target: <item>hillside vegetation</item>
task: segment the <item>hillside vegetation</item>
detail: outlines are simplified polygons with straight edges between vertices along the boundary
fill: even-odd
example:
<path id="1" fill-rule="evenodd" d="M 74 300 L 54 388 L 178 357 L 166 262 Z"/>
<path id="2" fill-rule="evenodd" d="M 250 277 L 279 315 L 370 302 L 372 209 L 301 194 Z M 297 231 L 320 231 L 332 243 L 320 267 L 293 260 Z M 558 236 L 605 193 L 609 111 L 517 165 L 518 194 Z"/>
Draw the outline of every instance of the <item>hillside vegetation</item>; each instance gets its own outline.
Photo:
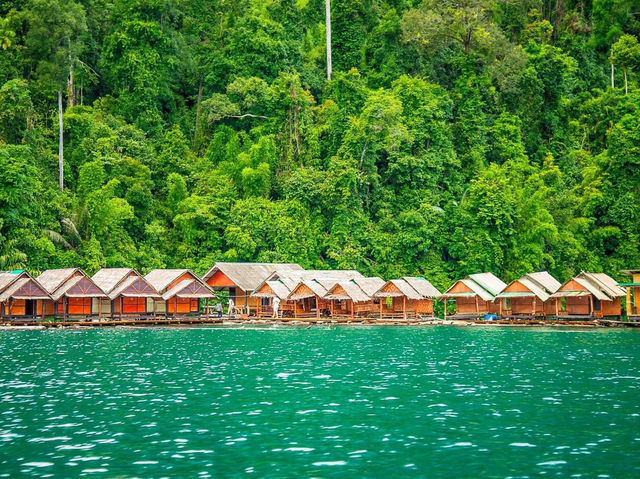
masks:
<path id="1" fill-rule="evenodd" d="M 333 74 L 327 81 L 324 0 L 0 0 L 0 270 L 25 268 L 36 271 L 63 266 L 79 266 L 91 273 L 103 266 L 133 266 L 143 271 L 160 267 L 189 267 L 202 274 L 215 261 L 292 261 L 308 268 L 353 268 L 374 276 L 427 275 L 439 288 L 465 273 L 491 271 L 508 280 L 530 271 L 547 270 L 562 280 L 582 269 L 618 274 L 620 269 L 640 266 L 640 8 L 635 0 L 332 0 Z M 59 190 L 59 98 L 63 115 L 64 191 Z"/>

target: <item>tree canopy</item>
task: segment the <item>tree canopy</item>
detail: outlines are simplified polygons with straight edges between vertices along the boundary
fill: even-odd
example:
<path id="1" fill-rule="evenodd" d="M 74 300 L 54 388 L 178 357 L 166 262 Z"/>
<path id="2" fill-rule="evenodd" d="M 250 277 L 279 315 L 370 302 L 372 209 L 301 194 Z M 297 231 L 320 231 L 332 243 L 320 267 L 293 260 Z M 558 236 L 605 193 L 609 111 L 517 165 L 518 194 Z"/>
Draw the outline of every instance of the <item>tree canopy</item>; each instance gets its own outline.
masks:
<path id="1" fill-rule="evenodd" d="M 327 81 L 325 47 L 325 4 L 317 0 L 234 1 L 220 0 L 4 0 L 0 10 L 0 269 L 78 266 L 92 272 L 101 267 L 188 267 L 202 273 L 215 261 L 287 261 L 309 268 L 355 268 L 371 276 L 426 275 L 440 288 L 464 274 L 489 270 L 508 280 L 528 272 L 546 270 L 563 279 L 585 268 L 617 275 L 622 268 L 640 267 L 640 20 L 631 0 L 556 1 L 428 0 L 405 2 L 390 0 L 332 0 L 333 74 Z M 57 91 L 64 95 L 64 191 L 57 190 Z"/>

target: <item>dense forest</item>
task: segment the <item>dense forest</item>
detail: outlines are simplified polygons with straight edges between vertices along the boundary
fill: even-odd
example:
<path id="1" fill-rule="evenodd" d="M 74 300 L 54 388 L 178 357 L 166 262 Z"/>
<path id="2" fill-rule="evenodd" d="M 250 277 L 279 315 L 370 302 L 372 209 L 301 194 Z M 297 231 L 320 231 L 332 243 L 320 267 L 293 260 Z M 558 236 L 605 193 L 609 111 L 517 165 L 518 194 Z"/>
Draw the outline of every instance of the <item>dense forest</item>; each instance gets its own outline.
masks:
<path id="1" fill-rule="evenodd" d="M 440 288 L 467 272 L 492 271 L 507 281 L 529 271 L 547 270 L 562 280 L 582 269 L 619 274 L 619 269 L 640 266 L 640 6 L 636 0 L 331 0 L 332 74 L 328 80 L 324 0 L 0 0 L 0 270 L 24 268 L 34 271 L 76 265 L 92 273 L 101 267 L 132 266 L 144 271 L 160 267 L 189 267 L 201 274 L 216 261 L 292 261 L 308 268 L 351 268 L 387 278 L 402 275 L 425 275 Z"/>

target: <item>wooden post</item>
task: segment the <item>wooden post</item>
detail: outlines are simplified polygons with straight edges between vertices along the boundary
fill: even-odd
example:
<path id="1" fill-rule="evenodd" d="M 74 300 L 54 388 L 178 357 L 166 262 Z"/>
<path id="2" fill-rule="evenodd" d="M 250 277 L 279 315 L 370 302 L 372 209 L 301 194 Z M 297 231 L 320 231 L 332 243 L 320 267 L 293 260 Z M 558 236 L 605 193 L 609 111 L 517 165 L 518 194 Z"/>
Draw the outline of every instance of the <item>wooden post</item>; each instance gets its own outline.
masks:
<path id="1" fill-rule="evenodd" d="M 445 296 L 444 303 L 444 320 L 446 320 L 447 316 L 447 299 Z"/>
<path id="2" fill-rule="evenodd" d="M 593 295 L 589 295 L 590 313 L 590 314 L 593 318 L 594 315 L 593 304 Z"/>
<path id="3" fill-rule="evenodd" d="M 355 305 L 353 299 L 349 300 L 351 301 L 351 318 L 354 318 L 355 312 L 354 313 L 355 307 Z"/>
<path id="4" fill-rule="evenodd" d="M 532 313 L 535 318 L 536 315 L 536 298 L 535 294 L 532 298 Z"/>
<path id="5" fill-rule="evenodd" d="M 559 315 L 559 302 L 560 298 L 556 297 L 555 300 L 555 310 L 556 320 Z"/>
<path id="6" fill-rule="evenodd" d="M 479 317 L 479 306 L 478 297 L 477 295 L 473 298 L 475 298 L 475 302 L 476 316 Z"/>
<path id="7" fill-rule="evenodd" d="M 68 301 L 66 297 L 67 296 L 63 296 L 63 320 L 65 321 L 67 320 L 68 308 Z"/>
<path id="8" fill-rule="evenodd" d="M 174 297 L 174 318 L 177 318 L 178 314 L 178 310 L 177 312 L 178 306 L 178 299 L 177 295 L 175 296 Z"/>
<path id="9" fill-rule="evenodd" d="M 333 319 L 334 316 L 334 299 L 330 300 L 330 314 Z"/>
<path id="10" fill-rule="evenodd" d="M 124 298 L 121 294 L 120 299 L 120 320 L 124 319 L 123 318 L 124 310 L 124 305 L 123 298 Z"/>
<path id="11" fill-rule="evenodd" d="M 504 299 L 503 298 L 499 298 L 499 315 L 500 319 L 502 319 L 503 311 L 503 303 Z"/>
<path id="12" fill-rule="evenodd" d="M 12 316 L 12 299 L 11 296 L 8 300 L 8 315 L 10 319 Z"/>
<path id="13" fill-rule="evenodd" d="M 320 314 L 319 299 L 318 295 L 315 295 L 316 307 L 316 319 L 318 319 L 320 318 Z"/>
<path id="14" fill-rule="evenodd" d="M 98 316 L 100 320 L 101 318 L 101 310 L 102 298 L 100 297 L 98 297 Z"/>
<path id="15" fill-rule="evenodd" d="M 379 297 L 379 306 L 380 318 L 378 319 L 382 319 L 383 315 L 383 307 L 382 304 L 384 299 L 386 302 L 386 298 Z"/>
<path id="16" fill-rule="evenodd" d="M 407 319 L 406 310 L 406 295 L 403 295 L 403 319 L 405 320 Z"/>
<path id="17" fill-rule="evenodd" d="M 627 286 L 629 287 L 626 287 L 626 306 L 627 318 L 632 315 L 633 311 L 632 312 L 631 293 L 631 286 Z"/>

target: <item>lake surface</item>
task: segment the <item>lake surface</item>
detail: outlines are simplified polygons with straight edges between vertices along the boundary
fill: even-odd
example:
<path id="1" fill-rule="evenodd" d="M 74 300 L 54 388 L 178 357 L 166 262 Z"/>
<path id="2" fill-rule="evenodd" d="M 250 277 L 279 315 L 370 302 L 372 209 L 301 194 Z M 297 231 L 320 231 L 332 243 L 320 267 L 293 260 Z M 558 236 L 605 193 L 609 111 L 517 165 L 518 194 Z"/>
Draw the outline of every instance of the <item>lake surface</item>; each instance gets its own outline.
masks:
<path id="1" fill-rule="evenodd" d="M 616 329 L 586 330 L 434 327 L 426 328 L 376 327 L 343 327 L 332 329 L 121 329 L 37 331 L 0 331 L 0 477 L 386 477 L 514 477 L 640 477 L 640 332 Z"/>

